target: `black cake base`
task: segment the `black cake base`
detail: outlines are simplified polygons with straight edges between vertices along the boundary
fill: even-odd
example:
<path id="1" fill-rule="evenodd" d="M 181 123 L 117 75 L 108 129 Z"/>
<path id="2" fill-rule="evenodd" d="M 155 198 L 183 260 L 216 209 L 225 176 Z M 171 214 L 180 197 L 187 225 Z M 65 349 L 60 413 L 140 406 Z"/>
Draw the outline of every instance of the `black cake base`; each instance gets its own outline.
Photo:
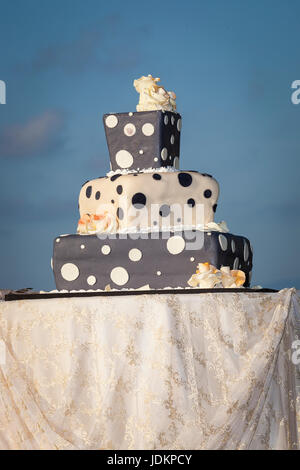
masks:
<path id="1" fill-rule="evenodd" d="M 189 278 L 196 272 L 197 264 L 201 262 L 208 262 L 218 268 L 222 266 L 228 266 L 232 269 L 240 269 L 246 273 L 245 287 L 249 287 L 252 267 L 252 252 L 249 240 L 244 237 L 227 233 L 211 232 L 204 232 L 197 229 L 177 232 L 162 232 L 138 234 L 94 235 L 69 235 L 56 238 L 54 242 L 53 268 L 57 290 L 104 289 L 108 285 L 113 289 L 131 288 L 138 289 L 144 286 L 148 286 L 152 289 L 187 287 Z"/>

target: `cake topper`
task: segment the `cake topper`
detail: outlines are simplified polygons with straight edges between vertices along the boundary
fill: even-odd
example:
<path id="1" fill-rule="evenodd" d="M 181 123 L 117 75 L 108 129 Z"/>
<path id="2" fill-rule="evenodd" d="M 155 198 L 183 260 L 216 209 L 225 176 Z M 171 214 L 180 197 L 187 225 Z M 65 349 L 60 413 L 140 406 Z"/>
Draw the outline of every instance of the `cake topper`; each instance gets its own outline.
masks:
<path id="1" fill-rule="evenodd" d="M 156 110 L 171 111 L 176 112 L 176 95 L 174 92 L 170 92 L 166 91 L 164 87 L 157 85 L 161 78 L 153 78 L 152 75 L 147 75 L 135 80 L 133 84 L 136 90 L 140 95 L 139 102 L 136 107 L 137 111 L 151 111 Z"/>

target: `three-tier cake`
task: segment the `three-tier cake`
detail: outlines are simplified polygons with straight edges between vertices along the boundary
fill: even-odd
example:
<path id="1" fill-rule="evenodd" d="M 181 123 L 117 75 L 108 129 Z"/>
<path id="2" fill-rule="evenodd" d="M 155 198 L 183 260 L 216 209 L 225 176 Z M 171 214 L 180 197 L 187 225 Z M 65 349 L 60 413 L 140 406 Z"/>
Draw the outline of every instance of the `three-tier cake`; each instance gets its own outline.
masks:
<path id="1" fill-rule="evenodd" d="M 151 75 L 134 81 L 134 86 L 140 94 L 140 100 L 136 112 L 105 114 L 103 120 L 110 157 L 111 171 L 105 176 L 87 182 L 82 186 L 79 197 L 80 218 L 76 234 L 57 237 L 54 242 L 53 268 L 57 290 L 120 289 L 142 289 L 185 288 L 202 284 L 190 281 L 196 271 L 199 275 L 199 264 L 205 264 L 204 271 L 213 276 L 217 271 L 236 280 L 239 272 L 244 275 L 244 286 L 249 286 L 252 267 L 252 250 L 249 242 L 245 237 L 229 234 L 225 223 L 216 224 L 214 220 L 219 193 L 219 184 L 210 174 L 193 171 L 179 171 L 181 123 L 182 119 L 176 110 L 175 93 L 165 91 Z"/>

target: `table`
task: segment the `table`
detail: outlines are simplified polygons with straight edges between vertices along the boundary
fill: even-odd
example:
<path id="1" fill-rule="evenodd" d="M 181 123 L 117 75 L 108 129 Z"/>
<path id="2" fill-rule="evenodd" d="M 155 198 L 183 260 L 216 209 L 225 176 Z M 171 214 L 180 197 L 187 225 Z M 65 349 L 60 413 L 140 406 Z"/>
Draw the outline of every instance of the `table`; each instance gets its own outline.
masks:
<path id="1" fill-rule="evenodd" d="M 0 303 L 0 449 L 262 449 L 297 449 L 299 445 L 299 390 L 297 386 L 300 364 L 300 302 L 295 289 L 285 289 L 278 292 L 244 292 L 172 293 L 112 296 L 26 299 Z"/>

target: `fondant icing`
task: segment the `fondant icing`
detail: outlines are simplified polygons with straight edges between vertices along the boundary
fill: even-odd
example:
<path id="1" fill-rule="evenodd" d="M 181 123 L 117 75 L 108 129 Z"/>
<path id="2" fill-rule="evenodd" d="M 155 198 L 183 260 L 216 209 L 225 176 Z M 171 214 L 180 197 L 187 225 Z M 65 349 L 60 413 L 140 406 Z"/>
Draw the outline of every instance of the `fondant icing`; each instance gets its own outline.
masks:
<path id="1" fill-rule="evenodd" d="M 168 173 L 139 173 L 135 179 L 134 174 L 116 175 L 110 177 L 98 178 L 85 183 L 80 192 L 79 199 L 79 209 L 81 218 L 86 214 L 103 214 L 106 210 L 118 218 L 119 230 L 137 226 L 141 228 L 155 226 L 159 227 L 177 225 L 176 221 L 179 217 L 184 225 L 191 225 L 206 224 L 214 220 L 214 209 L 218 200 L 219 192 L 219 185 L 213 177 L 196 172 L 181 171 Z"/>
<path id="2" fill-rule="evenodd" d="M 245 287 L 249 286 L 249 276 L 252 270 L 252 252 L 249 240 L 244 237 L 223 232 L 221 239 L 219 232 L 205 232 L 197 230 L 184 231 L 167 233 L 162 232 L 141 234 L 132 233 L 125 236 L 121 234 L 83 235 L 71 235 L 61 238 L 59 243 L 54 242 L 53 268 L 57 289 L 76 290 L 89 288 L 92 275 L 94 289 L 104 289 L 108 285 L 112 288 L 128 287 L 137 289 L 147 284 L 153 289 L 184 287 L 188 286 L 188 281 L 195 272 L 198 264 L 208 262 L 219 269 L 223 266 L 242 270 L 246 277 Z M 245 246 L 247 246 L 247 255 L 245 258 Z M 236 249 L 232 251 L 233 241 Z M 86 249 L 80 248 L 83 243 Z M 68 265 L 72 264 L 72 270 Z"/>
<path id="3" fill-rule="evenodd" d="M 79 208 L 80 216 L 77 235 L 60 236 L 54 241 L 53 268 L 57 290 L 67 290 L 114 289 L 138 289 L 147 285 L 150 289 L 185 288 L 189 285 L 198 286 L 218 283 L 222 279 L 225 286 L 240 285 L 249 286 L 252 269 L 252 251 L 250 243 L 245 237 L 230 234 L 225 223 L 216 224 L 214 220 L 219 194 L 219 184 L 210 174 L 193 171 L 179 171 L 180 145 L 182 118 L 176 111 L 175 94 L 156 84 L 159 80 L 150 76 L 135 81 L 134 86 L 141 96 L 136 112 L 105 114 L 103 120 L 110 158 L 111 171 L 105 176 L 88 181 L 82 186 L 79 197 Z"/>

